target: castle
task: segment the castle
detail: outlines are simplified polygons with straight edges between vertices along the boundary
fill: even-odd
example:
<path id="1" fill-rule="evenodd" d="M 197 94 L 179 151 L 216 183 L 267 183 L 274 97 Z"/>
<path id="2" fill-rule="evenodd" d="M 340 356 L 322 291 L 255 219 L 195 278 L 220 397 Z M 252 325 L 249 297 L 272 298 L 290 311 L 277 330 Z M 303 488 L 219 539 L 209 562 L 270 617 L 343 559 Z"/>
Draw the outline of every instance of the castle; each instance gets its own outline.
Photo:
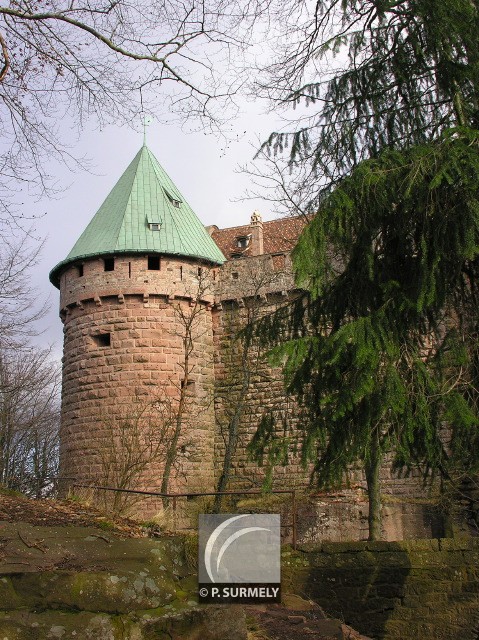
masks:
<path id="1" fill-rule="evenodd" d="M 255 342 L 236 339 L 242 327 L 296 295 L 289 256 L 306 221 L 301 218 L 286 218 L 264 223 L 256 211 L 247 225 L 224 229 L 204 227 L 147 146 L 143 145 L 67 256 L 50 272 L 50 280 L 60 291 L 60 314 L 64 327 L 64 344 L 60 458 L 60 476 L 79 483 L 168 492 L 214 491 L 222 475 L 226 486 L 259 487 L 265 471 L 249 460 L 245 449 L 265 411 L 279 411 L 294 423 L 294 402 L 284 395 L 281 372 L 270 368 Z M 292 455 L 289 463 L 276 469 L 276 483 L 283 488 L 306 484 L 307 476 Z M 410 492 L 410 483 L 392 478 L 387 478 L 396 493 Z M 353 502 L 365 506 L 353 491 Z"/>
<path id="2" fill-rule="evenodd" d="M 221 376 L 228 387 L 228 367 L 224 339 L 231 330 L 231 308 L 244 309 L 246 300 L 255 297 L 255 304 L 270 304 L 269 298 L 287 296 L 293 285 L 288 255 L 304 224 L 297 218 L 263 223 L 259 214 L 253 214 L 250 225 L 221 230 L 214 226 L 205 228 L 148 148 L 142 147 L 65 259 L 52 270 L 50 279 L 60 290 L 60 315 L 64 325 L 64 351 L 60 463 L 62 475 L 84 482 L 105 484 L 107 463 L 100 456 L 112 439 L 113 423 L 136 422 L 139 413 L 145 418 L 145 407 L 157 403 L 156 425 L 150 413 L 147 417 L 152 429 L 166 428 L 165 438 L 171 438 L 172 429 L 164 426 L 176 418 L 181 390 L 186 384 L 188 400 L 182 419 L 188 430 L 180 434 L 169 490 L 213 490 L 219 467 L 214 455 L 221 449 L 218 427 L 218 402 L 213 401 Z M 158 489 L 162 471 L 154 464 L 146 465 L 135 481 L 138 488 Z M 223 395 L 223 402 L 232 403 Z"/>

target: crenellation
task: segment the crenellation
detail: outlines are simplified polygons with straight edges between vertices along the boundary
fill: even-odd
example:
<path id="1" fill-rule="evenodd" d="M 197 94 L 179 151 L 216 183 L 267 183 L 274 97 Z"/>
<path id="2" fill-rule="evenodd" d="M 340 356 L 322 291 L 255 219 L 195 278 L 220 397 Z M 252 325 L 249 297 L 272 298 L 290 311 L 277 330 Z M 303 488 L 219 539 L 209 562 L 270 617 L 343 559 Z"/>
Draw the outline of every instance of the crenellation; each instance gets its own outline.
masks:
<path id="1" fill-rule="evenodd" d="M 159 488 L 165 464 L 167 443 L 171 442 L 181 394 L 187 399 L 169 487 L 170 491 L 214 490 L 220 477 L 232 414 L 239 413 L 237 443 L 232 462 L 230 486 L 261 486 L 267 470 L 250 461 L 246 449 L 263 415 L 269 412 L 277 416 L 280 431 L 283 419 L 292 437 L 300 438 L 298 405 L 285 393 L 281 369 L 271 365 L 261 345 L 255 339 L 245 347 L 241 329 L 301 294 L 295 287 L 290 252 L 306 221 L 297 217 L 264 223 L 256 211 L 249 225 L 221 230 L 214 226 L 209 235 L 185 203 L 180 213 L 166 201 L 161 204 L 162 214 L 171 222 L 154 231 L 146 224 L 147 215 L 135 203 L 118 210 L 107 200 L 92 221 L 93 231 L 86 229 L 67 259 L 52 271 L 52 282 L 60 288 L 60 314 L 64 327 L 63 388 L 60 456 L 61 474 L 89 484 L 117 483 L 123 449 L 140 449 L 143 442 L 163 439 L 165 443 L 152 458 L 141 460 L 141 469 L 128 488 Z M 275 468 L 275 487 L 307 487 L 309 470 L 302 468 L 297 454 L 291 444 L 286 465 Z M 356 523 L 350 527 L 360 536 L 364 528 L 364 478 L 359 469 L 351 469 L 350 480 L 360 492 L 347 494 L 347 505 Z M 108 236 L 111 218 L 120 226 L 125 215 L 141 236 L 132 243 L 119 246 L 117 234 L 108 243 L 94 231 L 97 216 L 104 220 L 101 227 Z M 417 478 L 398 479 L 386 466 L 381 473 L 386 493 L 397 496 L 421 496 Z M 148 171 L 152 162 L 155 168 L 140 188 L 155 184 L 162 170 L 145 147 L 136 157 L 137 171 Z M 186 365 L 185 323 L 188 318 L 193 318 L 188 344 Z M 330 522 L 334 522 L 336 503 L 325 508 Z M 157 502 L 137 507 L 146 517 Z M 150 202 L 164 195 L 162 187 L 149 194 Z M 188 370 L 188 385 L 184 386 L 186 366 Z M 176 253 L 181 245 L 184 255 Z M 318 523 L 322 507 L 318 506 Z"/>

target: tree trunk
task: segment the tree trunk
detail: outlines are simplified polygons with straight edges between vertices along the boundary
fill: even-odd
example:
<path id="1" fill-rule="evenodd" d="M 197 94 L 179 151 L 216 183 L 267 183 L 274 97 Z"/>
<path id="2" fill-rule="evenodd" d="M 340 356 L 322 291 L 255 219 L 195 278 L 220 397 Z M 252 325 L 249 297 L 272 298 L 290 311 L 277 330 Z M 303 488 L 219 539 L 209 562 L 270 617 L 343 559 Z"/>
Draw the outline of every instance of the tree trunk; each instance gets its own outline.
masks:
<path id="1" fill-rule="evenodd" d="M 225 445 L 225 453 L 223 461 L 222 472 L 217 487 L 217 492 L 222 492 L 226 490 L 230 477 L 233 458 L 236 451 L 238 440 L 240 422 L 243 414 L 247 396 L 250 386 L 251 375 L 248 362 L 250 340 L 248 338 L 243 345 L 241 362 L 242 382 L 240 391 L 232 418 L 229 422 L 227 438 Z M 213 512 L 218 514 L 221 510 L 223 496 L 218 494 L 215 497 Z"/>
<path id="2" fill-rule="evenodd" d="M 178 410 L 175 421 L 175 427 L 172 438 L 167 451 L 166 456 L 160 492 L 164 494 L 168 493 L 171 471 L 177 455 L 177 447 L 182 428 L 183 420 L 183 415 L 185 407 L 186 399 L 185 395 L 186 391 L 186 385 L 181 391 Z M 164 497 L 162 501 L 165 508 L 169 505 L 169 498 Z"/>
<path id="3" fill-rule="evenodd" d="M 369 514 L 368 518 L 369 532 L 369 540 L 373 541 L 381 539 L 381 504 L 379 474 L 381 458 L 378 441 L 374 438 L 371 444 L 370 458 L 365 462 L 365 469 L 367 485 L 369 505 Z"/>
<path id="4" fill-rule="evenodd" d="M 189 337 L 190 325 L 188 325 L 188 329 L 186 336 L 183 340 L 184 356 L 184 377 L 180 384 L 180 394 L 177 412 L 175 418 L 175 426 L 172 438 L 167 450 L 160 492 L 166 495 L 169 491 L 169 482 L 173 465 L 176 459 L 178 444 L 182 429 L 184 414 L 186 409 L 187 393 L 190 369 L 189 360 Z M 162 502 L 165 509 L 169 504 L 169 498 L 163 497 Z"/>
<path id="5" fill-rule="evenodd" d="M 226 490 L 230 476 L 233 457 L 236 451 L 238 439 L 239 425 L 241 417 L 243 413 L 244 401 L 242 401 L 236 408 L 234 415 L 228 425 L 228 435 L 223 462 L 222 472 L 216 489 L 218 493 L 215 497 L 213 512 L 218 514 L 221 510 L 223 496 L 219 494 Z"/>

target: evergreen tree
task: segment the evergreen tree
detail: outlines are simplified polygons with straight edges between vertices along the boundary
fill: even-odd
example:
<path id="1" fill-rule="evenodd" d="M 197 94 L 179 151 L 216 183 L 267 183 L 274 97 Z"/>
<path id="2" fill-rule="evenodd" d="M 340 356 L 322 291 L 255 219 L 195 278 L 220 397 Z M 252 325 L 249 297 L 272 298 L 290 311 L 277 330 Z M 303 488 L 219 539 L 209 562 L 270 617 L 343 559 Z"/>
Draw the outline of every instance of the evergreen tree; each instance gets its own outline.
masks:
<path id="1" fill-rule="evenodd" d="M 380 537 L 379 467 L 386 453 L 394 449 L 398 465 L 421 463 L 426 471 L 439 470 L 445 474 L 457 459 L 470 472 L 476 463 L 479 443 L 477 409 L 477 289 L 479 237 L 479 199 L 477 193 L 479 172 L 478 49 L 479 3 L 467 0 L 343 1 L 340 31 L 319 43 L 320 31 L 334 25 L 333 14 L 339 3 L 316 2 L 315 27 L 306 45 L 283 71 L 289 100 L 307 99 L 322 106 L 312 119 L 312 125 L 293 134 L 292 161 L 313 162 L 312 180 L 320 174 L 327 176 L 326 188 L 317 189 L 319 211 L 302 236 L 293 255 L 298 283 L 308 292 L 306 297 L 261 324 L 263 339 L 271 342 L 271 335 L 286 339 L 273 350 L 278 361 L 285 362 L 287 390 L 296 394 L 301 404 L 302 454 L 304 463 L 313 462 L 316 480 L 325 487 L 340 482 L 349 467 L 360 460 L 364 465 L 370 505 L 370 539 Z M 350 66 L 326 82 L 304 82 L 292 90 L 290 84 L 303 79 L 314 56 L 346 45 Z M 259 459 L 275 449 L 273 429 L 259 430 L 250 448 Z M 287 134 L 273 135 L 269 142 L 281 147 Z M 446 447 L 440 430 L 450 427 L 451 438 Z"/>
<path id="2" fill-rule="evenodd" d="M 294 114 L 288 119 L 294 123 L 291 132 L 272 133 L 265 146 L 269 150 L 290 152 L 291 163 L 311 165 L 308 177 L 318 194 L 317 205 L 323 192 L 316 187 L 323 176 L 327 178 L 322 184 L 328 190 L 363 160 L 377 155 L 385 148 L 402 149 L 429 141 L 451 126 L 479 126 L 479 17 L 477 0 L 333 0 L 317 0 L 310 12 L 303 1 L 293 0 L 296 10 L 289 9 L 290 25 L 282 15 L 281 42 L 284 54 L 260 73 L 255 92 L 269 98 L 276 109 L 305 106 L 295 121 Z M 287 45 L 284 36 L 284 30 L 288 32 Z"/>

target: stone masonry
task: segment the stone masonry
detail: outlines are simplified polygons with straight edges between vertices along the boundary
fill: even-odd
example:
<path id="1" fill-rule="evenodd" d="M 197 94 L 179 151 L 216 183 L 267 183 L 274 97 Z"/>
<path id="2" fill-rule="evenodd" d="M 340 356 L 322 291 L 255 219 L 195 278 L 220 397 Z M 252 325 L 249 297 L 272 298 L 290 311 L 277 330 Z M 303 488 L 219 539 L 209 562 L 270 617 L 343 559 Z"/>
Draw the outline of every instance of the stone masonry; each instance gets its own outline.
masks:
<path id="1" fill-rule="evenodd" d="M 260 487 L 266 470 L 251 461 L 246 449 L 262 416 L 268 412 L 277 415 L 292 433 L 297 425 L 298 413 L 294 400 L 285 395 L 280 367 L 272 367 L 255 339 L 246 346 L 240 329 L 301 294 L 294 286 L 290 253 L 307 221 L 297 217 L 264 222 L 256 211 L 248 225 L 223 229 L 211 225 L 206 231 L 149 150 L 143 147 L 65 260 L 52 270 L 51 280 L 60 290 L 60 315 L 64 325 L 64 343 L 60 473 L 67 483 L 106 485 L 159 492 L 168 449 L 174 439 L 175 429 L 181 422 L 168 489 L 175 492 L 213 491 L 220 476 L 231 425 L 236 421 L 238 430 L 229 483 L 229 487 Z M 331 528 L 321 523 L 321 512 L 309 530 L 331 539 L 340 539 L 341 530 L 352 530 L 361 538 L 367 516 L 363 475 L 352 470 L 346 510 L 348 520 L 357 524 L 345 528 L 344 518 Z M 275 486 L 283 488 L 306 487 L 309 478 L 291 444 L 287 462 L 275 469 Z M 416 478 L 400 479 L 383 469 L 384 492 L 420 501 L 426 497 Z M 409 529 L 401 521 L 402 505 L 396 511 L 390 504 L 391 520 L 397 522 L 387 534 L 390 539 Z M 333 495 L 333 506 L 322 496 L 319 509 L 331 523 L 338 503 Z M 158 508 L 150 506 L 139 510 L 146 516 Z"/>
<path id="2" fill-rule="evenodd" d="M 190 384 L 194 389 L 194 410 L 190 401 L 187 416 L 188 434 L 183 436 L 179 447 L 182 459 L 175 467 L 175 480 L 170 490 L 198 490 L 213 485 L 214 412 L 211 400 L 214 386 L 212 318 L 211 308 L 214 297 L 205 289 L 199 299 L 198 263 L 166 257 L 161 259 L 160 270 L 148 270 L 147 256 L 122 256 L 115 259 L 113 271 L 104 271 L 105 264 L 102 258 L 84 261 L 81 272 L 76 264 L 70 267 L 61 275 L 61 314 L 64 324 L 63 393 L 61 446 L 61 475 L 86 483 L 104 483 L 107 478 L 105 463 L 111 450 L 112 423 L 127 419 L 134 423 L 136 406 L 140 412 L 156 401 L 165 404 L 174 413 L 184 374 L 185 353 L 182 342 L 186 329 L 180 318 L 192 314 L 192 304 L 198 303 L 197 318 L 191 332 L 192 346 L 190 357 Z M 135 485 L 147 490 L 158 489 L 162 478 L 157 459 L 147 460 L 134 480 Z M 165 412 L 159 411 L 153 428 L 161 430 Z M 117 447 L 139 444 L 118 441 Z"/>

